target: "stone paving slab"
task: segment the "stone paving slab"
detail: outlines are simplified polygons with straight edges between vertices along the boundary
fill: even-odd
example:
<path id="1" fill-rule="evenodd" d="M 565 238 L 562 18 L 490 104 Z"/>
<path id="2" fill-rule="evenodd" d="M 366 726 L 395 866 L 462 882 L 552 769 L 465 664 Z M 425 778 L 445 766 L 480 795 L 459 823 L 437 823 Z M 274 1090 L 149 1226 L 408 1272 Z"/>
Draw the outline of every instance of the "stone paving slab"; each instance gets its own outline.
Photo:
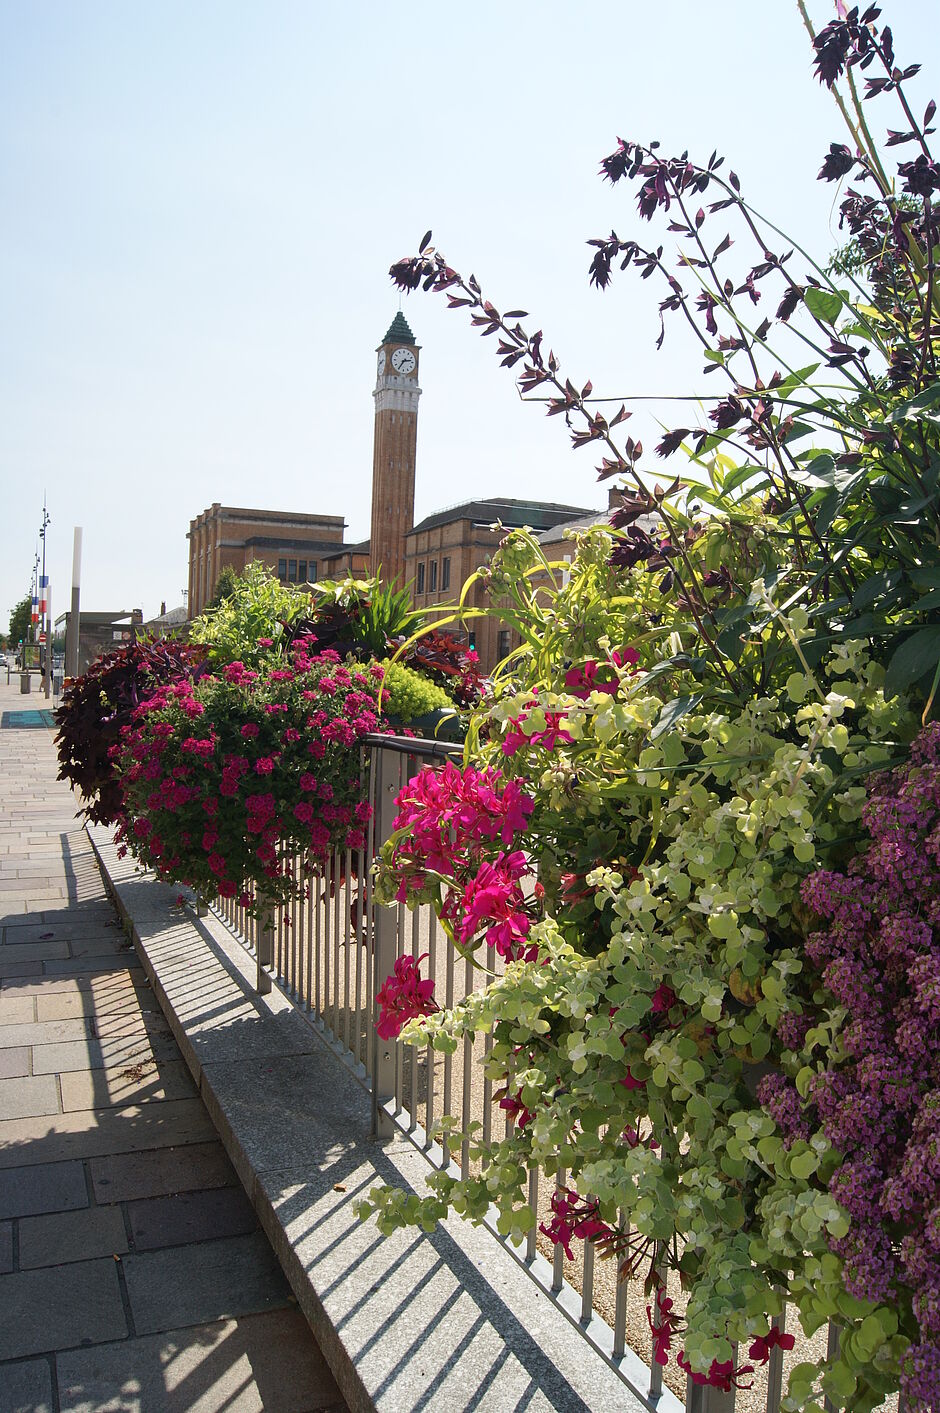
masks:
<path id="1" fill-rule="evenodd" d="M 9 927 L 3 934 L 3 945 L 9 946 L 46 940 L 71 941 L 85 938 L 90 935 L 95 936 L 107 935 L 120 942 L 124 937 L 123 929 L 117 924 L 112 914 L 99 921 L 88 919 L 80 922 L 67 916 L 61 922 L 38 922 L 28 919 Z"/>
<path id="2" fill-rule="evenodd" d="M 149 1014 L 158 1008 L 150 990 L 129 985 L 104 990 L 99 989 L 76 992 L 38 990 L 35 996 L 11 993 L 8 998 L 8 1004 L 21 1004 L 35 1000 L 38 1021 L 70 1019 L 82 1016 L 93 1016 L 97 1023 L 114 1017 L 135 1016 L 139 1013 Z M 0 994 L 0 1007 L 4 1003 Z"/>
<path id="3" fill-rule="evenodd" d="M 55 1075 L 38 1076 L 7 1079 L 0 1087 L 0 1120 L 57 1114 L 60 1108 L 58 1083 Z"/>
<path id="4" fill-rule="evenodd" d="M 110 1153 L 119 1153 L 204 1142 L 215 1136 L 215 1130 L 199 1098 L 129 1106 L 125 1108 L 94 1110 L 91 1124 L 87 1112 L 74 1112 L 46 1117 L 0 1121 L 0 1169 L 18 1166 L 24 1162 L 26 1153 L 34 1162 L 56 1162 L 74 1158 L 87 1158 Z"/>
<path id="5" fill-rule="evenodd" d="M 118 971 L 109 971 L 101 975 L 78 974 L 71 976 L 54 975 L 33 972 L 27 975 L 13 977 L 3 980 L 1 994 L 5 996 L 32 996 L 38 999 L 58 996 L 87 997 L 104 1006 L 111 1000 L 126 1001 L 137 993 L 148 994 L 145 978 L 136 968 L 132 971 L 127 967 Z"/>
<path id="6" fill-rule="evenodd" d="M 93 1022 L 88 1018 L 87 1017 L 54 1021 L 0 1024 L 0 1049 L 16 1046 L 43 1046 L 59 1042 L 83 1040 L 94 1034 Z"/>
<path id="7" fill-rule="evenodd" d="M 0 1212 L 5 1217 L 14 1217 L 82 1208 L 89 1205 L 84 1169 L 80 1162 L 68 1161 L 62 1162 L 38 1163 L 0 1170 Z"/>
<path id="8" fill-rule="evenodd" d="M 28 1022 L 36 1019 L 36 1010 L 34 998 L 27 996 L 4 996 L 0 993 L 0 1022 L 6 1024 L 16 1022 Z"/>
<path id="9" fill-rule="evenodd" d="M 44 967 L 44 973 L 51 976 L 106 975 L 113 972 L 127 972 L 138 980 L 143 980 L 143 972 L 136 964 L 132 956 L 121 954 L 120 956 L 108 957 L 97 956 L 75 957 L 49 960 Z"/>
<path id="10" fill-rule="evenodd" d="M 145 1062 L 118 1068 L 105 1068 L 84 1072 L 61 1073 L 59 1080 L 63 1111 L 68 1111 L 137 1105 L 146 1101 L 166 1100 L 196 1097 L 197 1091 L 188 1070 L 182 1061 L 174 1060 L 161 1063 Z"/>
<path id="11" fill-rule="evenodd" d="M 50 960 L 65 960 L 69 958 L 69 945 L 67 941 L 48 940 L 44 941 L 29 941 L 17 946 L 11 945 L 5 946 L 0 953 L 0 963 L 18 965 L 28 962 L 42 962 Z"/>
<path id="12" fill-rule="evenodd" d="M 320 1413 L 338 1413 L 345 1407 L 323 1357 L 312 1343 L 301 1314 L 288 1309 L 202 1325 L 61 1355 L 58 1360 L 61 1413 Z M 113 1392 L 123 1390 L 118 1400 Z"/>
<path id="13" fill-rule="evenodd" d="M 96 1200 L 100 1202 L 119 1202 L 166 1195 L 191 1190 L 210 1189 L 235 1185 L 237 1178 L 221 1144 L 216 1140 L 211 1142 L 191 1145 L 181 1148 L 160 1148 L 138 1153 L 118 1153 L 91 1160 L 88 1166 Z"/>
<path id="14" fill-rule="evenodd" d="M 253 1208 L 241 1186 L 236 1186 L 182 1193 L 127 1203 L 127 1211 L 136 1252 L 208 1239 L 245 1235 L 256 1229 L 257 1221 Z"/>
<path id="15" fill-rule="evenodd" d="M 131 1254 L 123 1259 L 123 1270 L 137 1334 L 146 1334 L 180 1325 L 194 1324 L 284 1306 L 292 1299 L 285 1277 L 262 1232 L 201 1243 L 197 1263 L 190 1247 L 174 1247 L 159 1251 Z"/>
<path id="16" fill-rule="evenodd" d="M 129 1066 L 142 1063 L 173 1059 L 178 1052 L 173 1041 L 139 1035 L 106 1037 L 101 1039 L 90 1037 L 86 1040 L 36 1046 L 33 1052 L 33 1073 L 41 1074 Z"/>
<path id="17" fill-rule="evenodd" d="M 0 955 L 0 981 L 5 984 L 8 978 L 29 977 L 36 977 L 42 974 L 42 963 L 24 958 L 17 955 L 14 960 L 7 960 L 5 955 Z"/>
<path id="18" fill-rule="evenodd" d="M 118 1206 L 103 1206 L 70 1212 L 24 1218 L 19 1223 L 19 1268 L 23 1270 L 72 1262 L 100 1256 L 119 1254 L 127 1251 L 128 1245 L 122 1211 Z"/>
<path id="19" fill-rule="evenodd" d="M 12 1359 L 82 1344 L 124 1338 L 128 1332 L 115 1261 L 111 1257 L 0 1276 L 0 1359 Z"/>
<path id="20" fill-rule="evenodd" d="M 33 1359 L 2 1366 L 0 1373 L 0 1413 L 53 1413 L 52 1374 L 48 1359 Z"/>
<path id="21" fill-rule="evenodd" d="M 0 1051 L 0 1081 L 23 1076 L 30 1074 L 31 1057 L 29 1048 L 25 1046 L 17 1046 Z"/>

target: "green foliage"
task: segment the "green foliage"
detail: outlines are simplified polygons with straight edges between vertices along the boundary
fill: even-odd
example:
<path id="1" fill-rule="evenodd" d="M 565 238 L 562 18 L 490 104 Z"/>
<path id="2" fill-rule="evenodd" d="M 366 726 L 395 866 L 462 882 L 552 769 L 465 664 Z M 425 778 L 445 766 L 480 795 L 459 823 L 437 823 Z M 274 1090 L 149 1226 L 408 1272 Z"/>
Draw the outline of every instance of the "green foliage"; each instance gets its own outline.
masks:
<path id="1" fill-rule="evenodd" d="M 228 596 L 194 620 L 190 629 L 190 640 L 207 645 L 210 663 L 217 666 L 240 660 L 250 666 L 257 666 L 279 655 L 286 628 L 309 610 L 309 600 L 305 593 L 280 584 L 259 561 L 251 561 L 241 576 L 234 576 Z"/>
<path id="2" fill-rule="evenodd" d="M 14 648 L 18 646 L 21 640 L 28 639 L 31 619 L 31 603 L 29 595 L 25 595 L 10 612 L 9 625 L 9 636 L 10 646 Z"/>
<path id="3" fill-rule="evenodd" d="M 217 608 L 236 593 L 240 576 L 231 566 L 225 565 L 221 570 L 218 576 L 213 593 L 207 605 L 207 612 Z"/>
<path id="4" fill-rule="evenodd" d="M 917 725 L 903 698 L 885 701 L 883 668 L 860 641 L 838 641 L 810 668 L 801 645 L 813 631 L 801 606 L 780 611 L 764 585 L 754 590 L 766 625 L 759 644 L 747 647 L 748 667 L 766 686 L 738 700 L 700 669 L 685 643 L 695 630 L 679 611 L 651 624 L 649 576 L 610 566 L 611 534 L 595 528 L 580 537 L 569 580 L 550 597 L 533 587 L 546 572 L 539 546 L 526 531 L 511 533 L 492 562 L 490 586 L 505 617 L 505 600 L 532 644 L 497 676 L 495 701 L 475 712 L 471 726 L 474 763 L 496 766 L 534 791 L 535 811 L 514 846 L 538 859 L 546 915 L 530 932 L 538 960 L 510 964 L 503 975 L 456 1007 L 409 1022 L 401 1039 L 447 1052 L 465 1035 L 493 1033 L 486 1069 L 497 1090 L 518 1096 L 534 1117 L 496 1142 L 469 1133 L 474 1177 L 433 1176 L 426 1201 L 406 1201 L 393 1189 L 375 1188 L 362 1212 L 378 1211 L 382 1231 L 407 1223 L 433 1224 L 446 1206 L 479 1221 L 495 1203 L 503 1230 L 518 1240 L 527 1228 L 527 1170 L 535 1164 L 598 1199 L 602 1218 L 616 1228 L 620 1211 L 651 1259 L 675 1251 L 689 1299 L 684 1347 L 695 1369 L 730 1357 L 730 1345 L 763 1333 L 787 1289 L 808 1330 L 833 1317 L 853 1332 L 872 1311 L 845 1308 L 840 1263 L 828 1250 L 828 1236 L 845 1233 L 847 1220 L 825 1185 L 839 1158 L 821 1130 L 788 1149 L 753 1095 L 758 1077 L 783 1057 L 776 1024 L 807 997 L 803 950 L 807 921 L 798 890 L 808 871 L 843 857 L 860 830 L 865 773 L 892 760 Z M 872 1376 L 850 1345 L 826 1387 L 850 1376 L 868 1389 Z M 387 848 L 377 896 L 391 900 L 401 880 L 395 840 Z M 590 665 L 604 664 L 605 685 L 593 691 L 572 691 Z M 431 874 L 421 897 L 442 907 L 442 880 Z M 547 748 L 538 738 L 551 719 L 568 734 Z M 504 754 L 503 743 L 521 731 L 530 742 Z M 652 1003 L 665 986 L 673 999 L 665 1014 Z M 734 553 L 759 558 L 760 543 L 743 543 Z M 618 653 L 628 645 L 641 654 L 636 667 Z M 839 1013 L 833 1010 L 828 1044 L 839 1031 Z"/>
<path id="5" fill-rule="evenodd" d="M 314 611 L 312 627 L 322 645 L 340 646 L 323 636 L 323 627 L 328 628 L 343 643 L 377 658 L 384 657 L 392 643 L 414 632 L 422 624 L 423 616 L 413 608 L 409 589 L 386 584 L 380 578 L 356 579 L 351 576 L 339 581 L 320 580 L 314 587 Z"/>
<path id="6" fill-rule="evenodd" d="M 455 710 L 454 704 L 445 691 L 423 676 L 398 662 L 386 659 L 380 664 L 385 672 L 382 684 L 381 703 L 384 712 L 406 724 L 417 718 L 437 710 Z"/>

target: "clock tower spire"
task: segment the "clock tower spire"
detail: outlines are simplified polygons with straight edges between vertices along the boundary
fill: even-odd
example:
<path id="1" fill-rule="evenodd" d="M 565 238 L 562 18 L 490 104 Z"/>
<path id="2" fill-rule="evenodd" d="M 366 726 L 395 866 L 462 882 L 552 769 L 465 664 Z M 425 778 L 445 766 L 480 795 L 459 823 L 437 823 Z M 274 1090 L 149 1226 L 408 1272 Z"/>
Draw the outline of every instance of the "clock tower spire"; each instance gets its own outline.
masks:
<path id="1" fill-rule="evenodd" d="M 405 537 L 413 526 L 414 516 L 417 415 L 421 390 L 417 383 L 419 348 L 403 314 L 399 310 L 377 350 L 377 374 L 374 392 L 375 408 L 370 551 L 370 572 L 374 575 L 380 572 L 386 585 L 398 580 L 399 588 L 405 583 Z"/>

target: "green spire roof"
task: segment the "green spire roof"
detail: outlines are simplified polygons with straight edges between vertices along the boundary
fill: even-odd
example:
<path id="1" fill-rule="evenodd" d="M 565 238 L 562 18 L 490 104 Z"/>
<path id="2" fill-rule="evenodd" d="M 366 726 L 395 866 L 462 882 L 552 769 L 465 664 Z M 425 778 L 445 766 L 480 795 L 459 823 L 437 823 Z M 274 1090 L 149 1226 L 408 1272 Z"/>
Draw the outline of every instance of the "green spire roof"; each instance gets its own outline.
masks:
<path id="1" fill-rule="evenodd" d="M 398 311 L 382 341 L 384 343 L 396 342 L 405 343 L 416 346 L 415 338 L 402 312 Z"/>

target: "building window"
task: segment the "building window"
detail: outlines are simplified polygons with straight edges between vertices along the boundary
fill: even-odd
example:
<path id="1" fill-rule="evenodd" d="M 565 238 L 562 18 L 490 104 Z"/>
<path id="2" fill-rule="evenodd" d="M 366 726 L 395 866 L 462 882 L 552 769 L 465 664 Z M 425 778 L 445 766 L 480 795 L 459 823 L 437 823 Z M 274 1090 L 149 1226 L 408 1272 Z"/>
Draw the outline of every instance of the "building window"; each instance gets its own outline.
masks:
<path id="1" fill-rule="evenodd" d="M 444 557 L 441 562 L 441 590 L 447 590 L 450 586 L 450 557 Z"/>
<path id="2" fill-rule="evenodd" d="M 422 562 L 417 565 L 417 588 L 416 592 L 423 595 L 425 587 L 425 564 Z"/>
<path id="3" fill-rule="evenodd" d="M 308 581 L 308 568 L 307 561 L 301 559 L 298 563 L 298 583 L 304 583 Z"/>
<path id="4" fill-rule="evenodd" d="M 509 655 L 510 649 L 510 631 L 506 629 L 499 631 L 497 637 L 497 656 L 500 661 Z"/>
<path id="5" fill-rule="evenodd" d="M 285 557 L 278 559 L 277 577 L 282 582 L 286 581 L 287 575 L 287 561 Z"/>
<path id="6" fill-rule="evenodd" d="M 436 559 L 430 561 L 429 570 L 429 592 L 436 592 L 437 584 L 437 579 L 438 563 Z"/>
<path id="7" fill-rule="evenodd" d="M 288 559 L 288 566 L 287 583 L 297 583 L 297 559 Z"/>

